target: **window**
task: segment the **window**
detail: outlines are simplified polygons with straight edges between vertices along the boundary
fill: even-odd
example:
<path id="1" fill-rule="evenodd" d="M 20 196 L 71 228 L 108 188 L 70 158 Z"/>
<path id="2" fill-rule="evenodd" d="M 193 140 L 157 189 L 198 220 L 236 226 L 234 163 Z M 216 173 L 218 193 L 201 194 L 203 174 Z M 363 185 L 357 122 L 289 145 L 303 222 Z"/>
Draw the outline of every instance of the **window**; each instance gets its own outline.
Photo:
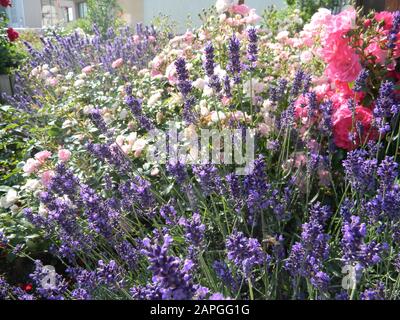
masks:
<path id="1" fill-rule="evenodd" d="M 85 2 L 80 2 L 78 5 L 78 12 L 79 18 L 83 18 L 87 17 L 88 7 L 87 8 L 87 3 Z"/>
<path id="2" fill-rule="evenodd" d="M 74 17 L 73 16 L 73 8 L 71 7 L 64 7 L 64 19 L 66 22 L 70 22 L 73 21 Z"/>

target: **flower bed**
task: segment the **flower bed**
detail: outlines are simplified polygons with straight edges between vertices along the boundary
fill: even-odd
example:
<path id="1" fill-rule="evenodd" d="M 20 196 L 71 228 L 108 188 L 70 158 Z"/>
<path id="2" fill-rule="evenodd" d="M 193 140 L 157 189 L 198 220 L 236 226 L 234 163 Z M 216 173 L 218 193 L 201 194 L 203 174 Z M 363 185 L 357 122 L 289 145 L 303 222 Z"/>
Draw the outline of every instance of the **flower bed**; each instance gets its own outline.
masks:
<path id="1" fill-rule="evenodd" d="M 63 262 L 50 267 L 37 259 L 30 275 L 31 286 L 22 288 L 0 277 L 0 298 L 14 299 L 398 299 L 400 189 L 398 182 L 398 155 L 400 136 L 398 101 L 399 13 L 373 13 L 368 17 L 358 17 L 354 9 L 348 9 L 337 15 L 321 8 L 298 34 L 282 30 L 276 35 L 265 28 L 256 12 L 245 5 L 231 5 L 229 1 L 217 1 L 216 9 L 209 10 L 201 27 L 170 39 L 163 39 L 155 30 L 110 32 L 106 39 L 76 34 L 44 41 L 43 51 L 37 51 L 28 46 L 32 64 L 23 68 L 17 79 L 18 94 L 9 101 L 14 111 L 23 114 L 30 127 L 25 130 L 33 141 L 29 156 L 19 166 L 24 174 L 23 183 L 8 190 L 2 199 L 5 215 L 15 216 L 28 226 L 16 234 L 4 227 L 0 237 L 5 255 L 25 256 L 35 254 L 34 245 L 47 245 L 53 261 Z M 222 134 L 222 140 L 210 139 L 214 134 Z M 45 285 L 49 276 L 53 277 L 52 286 Z"/>

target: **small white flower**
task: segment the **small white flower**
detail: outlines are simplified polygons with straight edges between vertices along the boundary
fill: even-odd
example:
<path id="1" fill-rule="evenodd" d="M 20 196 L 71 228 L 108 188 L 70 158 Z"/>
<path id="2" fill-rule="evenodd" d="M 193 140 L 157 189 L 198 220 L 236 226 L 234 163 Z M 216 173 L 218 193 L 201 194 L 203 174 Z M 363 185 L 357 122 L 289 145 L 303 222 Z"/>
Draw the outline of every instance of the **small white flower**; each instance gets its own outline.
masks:
<path id="1" fill-rule="evenodd" d="M 13 189 L 9 189 L 6 195 L 1 198 L 0 201 L 0 206 L 6 209 L 10 207 L 18 200 L 18 196 L 17 191 Z"/>
<path id="2" fill-rule="evenodd" d="M 233 2 L 232 0 L 217 0 L 215 6 L 218 13 L 222 13 L 226 11 L 232 6 Z"/>
<path id="3" fill-rule="evenodd" d="M 160 99 L 161 97 L 161 93 L 159 92 L 157 92 L 151 96 L 148 100 L 147 105 L 150 107 L 154 106 Z"/>
<path id="4" fill-rule="evenodd" d="M 128 111 L 125 109 L 124 109 L 120 112 L 119 117 L 121 120 L 125 120 L 126 119 L 128 115 Z"/>
<path id="5" fill-rule="evenodd" d="M 205 88 L 205 80 L 201 78 L 196 79 L 192 84 L 194 86 L 192 87 L 202 90 Z"/>
<path id="6" fill-rule="evenodd" d="M 32 192 L 35 191 L 40 188 L 41 184 L 39 180 L 37 179 L 28 179 L 24 186 L 21 188 Z"/>

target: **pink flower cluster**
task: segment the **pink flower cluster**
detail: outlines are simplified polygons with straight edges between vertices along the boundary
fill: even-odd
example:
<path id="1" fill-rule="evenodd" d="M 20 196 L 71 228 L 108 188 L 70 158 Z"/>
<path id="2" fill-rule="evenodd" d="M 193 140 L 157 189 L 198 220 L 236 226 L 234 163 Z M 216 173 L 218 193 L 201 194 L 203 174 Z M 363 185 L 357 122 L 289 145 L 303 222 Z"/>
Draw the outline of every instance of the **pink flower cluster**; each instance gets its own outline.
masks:
<path id="1" fill-rule="evenodd" d="M 321 103 L 328 100 L 332 101 L 332 126 L 334 141 L 337 147 L 347 150 L 352 150 L 361 144 L 366 143 L 371 140 L 376 140 L 379 136 L 377 131 L 373 126 L 373 113 L 371 109 L 358 104 L 353 111 L 349 107 L 349 100 L 355 96 L 354 92 L 352 91 L 347 83 L 337 82 L 336 85 L 332 84 L 323 84 L 314 88 L 317 95 L 318 102 Z M 308 106 L 309 102 L 307 96 L 301 95 L 295 103 L 295 115 L 303 124 L 301 132 L 307 132 L 308 125 L 321 123 L 319 114 L 313 119 L 308 119 Z M 362 130 L 361 137 L 356 127 L 362 125 Z"/>
<path id="2" fill-rule="evenodd" d="M 49 151 L 45 150 L 35 154 L 34 158 L 29 158 L 23 167 L 23 171 L 28 174 L 38 173 L 40 169 L 44 166 L 46 162 L 53 154 Z M 38 174 L 40 175 L 42 184 L 46 187 L 48 186 L 54 174 L 54 170 L 46 170 Z M 70 150 L 63 149 L 59 149 L 58 153 L 58 157 L 61 162 L 66 162 L 70 160 L 71 154 Z"/>

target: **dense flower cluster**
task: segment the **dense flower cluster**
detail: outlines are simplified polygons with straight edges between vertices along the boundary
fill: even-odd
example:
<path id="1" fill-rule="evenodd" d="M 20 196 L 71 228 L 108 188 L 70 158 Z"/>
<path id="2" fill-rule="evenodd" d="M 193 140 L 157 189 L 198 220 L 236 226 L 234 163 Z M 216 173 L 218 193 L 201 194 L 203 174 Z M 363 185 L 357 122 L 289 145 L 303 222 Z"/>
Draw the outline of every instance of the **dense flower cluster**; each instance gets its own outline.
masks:
<path id="1" fill-rule="evenodd" d="M 399 110 L 400 14 L 387 12 L 371 13 L 368 18 L 359 16 L 353 7 L 334 15 L 328 9 L 320 9 L 302 29 L 270 30 L 252 8 L 234 1 L 218 0 L 215 7 L 206 13 L 204 26 L 161 40 L 162 30 L 138 26 L 136 34 L 128 28 L 110 30 L 103 38 L 95 27 L 93 37 L 77 32 L 64 36 L 45 37 L 40 51 L 26 43 L 31 62 L 17 73 L 16 94 L 8 99 L 12 110 L 25 118 L 29 129 L 20 129 L 30 140 L 26 158 L 16 167 L 22 184 L 6 188 L 0 199 L 0 273 L 3 256 L 43 256 L 43 261 L 34 262 L 25 276 L 33 282 L 20 286 L 6 276 L 0 275 L 0 299 L 137 299 L 141 300 L 172 299 L 375 299 L 398 298 L 400 258 Z M 355 287 L 347 286 L 344 270 L 356 270 Z M 24 239 L 18 233 L 18 228 L 35 231 Z M 44 261 L 54 261 L 54 267 L 44 265 Z M 22 223 L 9 223 L 20 218 Z"/>

